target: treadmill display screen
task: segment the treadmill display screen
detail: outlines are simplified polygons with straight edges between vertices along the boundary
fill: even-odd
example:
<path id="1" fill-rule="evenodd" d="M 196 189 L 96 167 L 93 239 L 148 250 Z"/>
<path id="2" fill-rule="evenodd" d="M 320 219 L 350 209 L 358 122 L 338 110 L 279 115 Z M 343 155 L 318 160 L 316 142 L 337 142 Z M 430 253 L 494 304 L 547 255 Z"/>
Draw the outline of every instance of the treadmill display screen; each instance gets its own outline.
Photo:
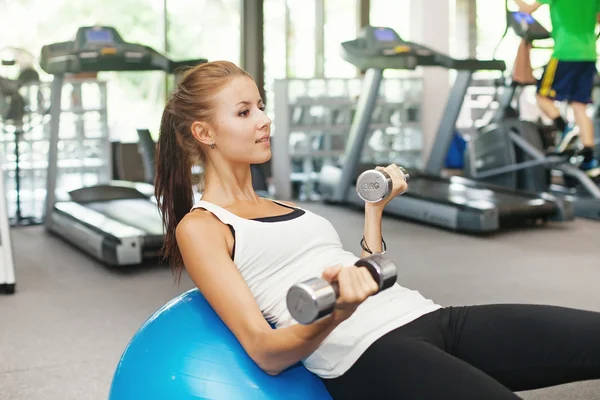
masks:
<path id="1" fill-rule="evenodd" d="M 524 22 L 528 24 L 529 25 L 533 25 L 535 22 L 534 18 L 529 14 L 521 12 L 512 12 L 513 17 L 516 21 L 516 22 L 520 24 Z"/>
<path id="2" fill-rule="evenodd" d="M 113 39 L 112 32 L 108 30 L 104 29 L 90 29 L 86 31 L 86 41 L 89 43 L 113 43 Z"/>
<path id="3" fill-rule="evenodd" d="M 385 42 L 396 41 L 397 39 L 395 32 L 389 29 L 381 28 L 374 30 L 374 34 L 377 41 L 381 41 Z"/>

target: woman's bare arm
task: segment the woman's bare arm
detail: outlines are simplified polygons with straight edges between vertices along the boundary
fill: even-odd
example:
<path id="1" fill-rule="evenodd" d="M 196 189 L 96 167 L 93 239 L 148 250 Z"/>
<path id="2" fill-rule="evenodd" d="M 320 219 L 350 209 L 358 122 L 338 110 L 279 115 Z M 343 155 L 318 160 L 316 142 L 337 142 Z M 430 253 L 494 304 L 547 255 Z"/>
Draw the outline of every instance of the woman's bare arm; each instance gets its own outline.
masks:
<path id="1" fill-rule="evenodd" d="M 187 215 L 177 227 L 177 241 L 188 273 L 201 292 L 222 320 L 234 334 L 248 354 L 264 371 L 272 375 L 276 375 L 311 354 L 337 325 L 342 322 L 331 316 L 309 325 L 296 324 L 283 329 L 272 329 L 263 316 L 249 288 L 231 259 L 222 223 L 208 212 L 195 212 Z"/>

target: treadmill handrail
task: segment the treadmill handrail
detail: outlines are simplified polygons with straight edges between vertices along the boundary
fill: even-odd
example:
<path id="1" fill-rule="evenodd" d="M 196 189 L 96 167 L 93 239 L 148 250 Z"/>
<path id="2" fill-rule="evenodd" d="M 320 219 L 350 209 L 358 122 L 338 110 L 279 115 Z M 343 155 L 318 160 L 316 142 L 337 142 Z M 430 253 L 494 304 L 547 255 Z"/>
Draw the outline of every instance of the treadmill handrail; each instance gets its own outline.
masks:
<path id="1" fill-rule="evenodd" d="M 487 70 L 506 71 L 506 63 L 502 60 L 491 59 L 489 60 L 483 60 L 472 58 L 467 59 L 453 59 L 453 64 L 451 69 L 461 70 L 465 70 L 480 71 Z"/>
<path id="2" fill-rule="evenodd" d="M 413 69 L 419 66 L 438 66 L 450 69 L 469 71 L 486 70 L 506 71 L 506 64 L 503 60 L 493 59 L 482 60 L 477 58 L 457 59 L 425 45 L 408 41 L 400 41 L 401 45 L 395 44 L 388 47 L 370 51 L 365 49 L 362 39 L 347 40 L 341 44 L 341 55 L 344 60 L 362 69 Z"/>
<path id="3" fill-rule="evenodd" d="M 102 184 L 91 186 L 78 188 L 71 191 L 69 193 L 71 200 L 77 203 L 84 203 L 88 202 L 116 200 L 121 199 L 147 199 L 147 196 L 140 192 L 135 186 L 135 183 L 128 186 L 124 184 L 120 185 L 117 180 L 117 184 Z"/>

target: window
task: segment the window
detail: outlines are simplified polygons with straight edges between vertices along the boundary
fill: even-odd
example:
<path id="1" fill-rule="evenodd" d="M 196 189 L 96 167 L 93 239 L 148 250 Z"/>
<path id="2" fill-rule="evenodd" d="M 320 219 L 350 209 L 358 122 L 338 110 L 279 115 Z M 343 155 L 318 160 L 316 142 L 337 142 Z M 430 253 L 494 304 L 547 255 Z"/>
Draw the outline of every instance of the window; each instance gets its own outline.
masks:
<path id="1" fill-rule="evenodd" d="M 410 40 L 410 6 L 411 0 L 397 0 L 392 2 L 385 0 L 371 0 L 370 19 L 371 26 L 383 26 L 392 28 L 399 34 L 402 39 L 406 40 Z M 411 76 L 415 74 L 415 71 L 397 70 L 388 69 L 384 71 L 384 77 L 389 78 Z"/>
<path id="2" fill-rule="evenodd" d="M 281 79 L 286 77 L 286 26 L 285 22 L 286 18 L 286 5 L 284 0 L 264 0 L 264 57 L 265 79 L 265 86 L 270 87 L 275 79 Z"/>
<path id="3" fill-rule="evenodd" d="M 190 59 L 205 58 L 209 61 L 224 60 L 240 65 L 241 49 L 241 0 L 168 0 L 167 4 L 168 24 L 167 34 L 169 51 L 168 56 L 175 61 Z M 165 101 L 161 101 L 159 110 L 153 112 L 154 120 L 153 126 L 158 128 L 163 107 Z M 165 91 L 164 83 L 161 87 L 163 100 Z M 155 139 L 158 135 L 152 130 Z"/>
<path id="4" fill-rule="evenodd" d="M 374 26 L 384 26 L 393 28 L 401 37 L 407 40 L 410 40 L 410 6 L 411 0 L 398 0 L 394 1 L 382 0 L 371 0 L 370 20 L 370 24 Z"/>
<path id="5" fill-rule="evenodd" d="M 312 78 L 315 74 L 315 57 L 316 53 L 315 42 L 315 0 L 287 0 L 287 4 L 289 16 L 288 37 L 287 47 L 288 49 L 287 76 L 298 78 Z"/>
<path id="6" fill-rule="evenodd" d="M 303 1 L 289 0 L 264 0 L 265 82 L 268 87 L 274 79 L 291 78 L 312 78 L 316 76 L 317 70 L 317 31 L 316 27 L 317 15 L 317 1 L 324 1 L 324 15 L 323 38 L 324 42 L 322 66 L 325 78 L 343 78 L 356 76 L 356 68 L 340 57 L 340 46 L 342 42 L 355 39 L 358 31 L 358 7 L 357 0 L 307 0 Z"/>
<path id="7" fill-rule="evenodd" d="M 168 35 L 170 56 L 175 59 L 198 58 L 206 57 L 210 61 L 225 60 L 240 64 L 240 58 L 241 0 L 172 0 L 167 3 L 169 22 Z"/>
<path id="8" fill-rule="evenodd" d="M 477 0 L 477 19 L 478 35 L 477 58 L 495 58 L 505 61 L 507 65 L 507 71 L 511 71 L 521 39 L 510 29 L 503 40 L 502 35 L 506 27 L 507 22 L 506 17 L 506 11 L 504 2 L 491 2 L 484 0 Z M 543 67 L 547 62 L 551 55 L 551 49 L 533 49 L 531 52 L 531 62 L 534 69 Z M 548 7 L 543 6 L 533 14 L 534 18 L 548 30 L 552 29 Z M 552 46 L 552 40 L 535 42 L 536 46 Z M 509 2 L 509 10 L 517 10 L 513 3 Z"/>
<path id="9" fill-rule="evenodd" d="M 325 15 L 324 38 L 325 42 L 324 51 L 324 69 L 325 77 L 330 78 L 338 78 L 355 77 L 357 74 L 357 69 L 351 64 L 343 60 L 340 56 L 340 51 L 341 43 L 356 38 L 358 30 L 358 5 L 356 0 L 325 0 Z"/>
<path id="10" fill-rule="evenodd" d="M 156 0 L 140 2 L 136 0 L 106 0 L 102 2 L 76 2 L 64 0 L 57 0 L 50 2 L 43 0 L 23 0 L 3 3 L 0 13 L 0 47 L 11 46 L 23 48 L 38 57 L 42 46 L 51 43 L 72 40 L 79 26 L 99 24 L 115 27 L 125 41 L 144 44 L 153 47 L 160 52 L 162 48 L 162 0 Z M 108 81 L 108 108 L 110 135 L 112 139 L 126 141 L 137 141 L 135 127 L 156 127 L 156 115 L 164 98 L 162 86 L 164 74 L 155 72 L 134 73 L 130 72 L 121 73 L 99 73 L 99 79 Z M 42 73 L 42 79 L 50 81 L 51 77 Z"/>

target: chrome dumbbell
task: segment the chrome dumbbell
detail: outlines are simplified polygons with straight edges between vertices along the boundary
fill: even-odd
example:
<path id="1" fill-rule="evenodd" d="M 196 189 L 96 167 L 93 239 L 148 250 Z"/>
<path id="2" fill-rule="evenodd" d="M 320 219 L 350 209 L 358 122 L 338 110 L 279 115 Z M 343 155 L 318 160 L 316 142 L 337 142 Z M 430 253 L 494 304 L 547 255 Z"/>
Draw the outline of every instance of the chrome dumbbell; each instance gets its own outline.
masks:
<path id="1" fill-rule="evenodd" d="M 334 310 L 336 301 L 339 296 L 339 288 L 336 282 L 330 283 L 321 278 L 313 278 L 294 285 L 288 291 L 286 300 L 288 309 L 292 317 L 301 324 L 309 324 L 330 314 Z M 397 268 L 393 261 L 378 253 L 358 260 L 355 264 L 358 267 L 366 267 L 379 287 L 379 292 L 390 287 L 396 282 L 397 276 Z"/>
<path id="2" fill-rule="evenodd" d="M 366 202 L 377 202 L 386 198 L 391 192 L 393 188 L 393 180 L 387 172 L 382 170 L 371 169 L 366 171 L 365 171 L 357 177 L 356 188 L 357 193 L 362 200 Z M 402 173 L 407 184 L 411 178 L 407 170 L 401 167 L 398 167 Z"/>

